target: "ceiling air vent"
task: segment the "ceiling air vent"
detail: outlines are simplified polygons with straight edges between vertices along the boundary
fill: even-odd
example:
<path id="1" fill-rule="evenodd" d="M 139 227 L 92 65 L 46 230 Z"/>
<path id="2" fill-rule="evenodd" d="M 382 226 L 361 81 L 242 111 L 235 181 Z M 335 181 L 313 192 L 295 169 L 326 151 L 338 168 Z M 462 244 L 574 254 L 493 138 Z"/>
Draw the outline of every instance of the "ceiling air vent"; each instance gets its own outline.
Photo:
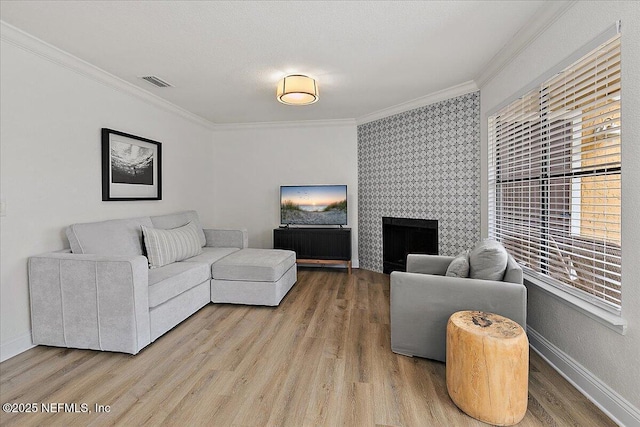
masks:
<path id="1" fill-rule="evenodd" d="M 142 76 L 140 78 L 152 84 L 157 87 L 163 88 L 168 87 L 172 87 L 174 86 L 156 76 Z"/>

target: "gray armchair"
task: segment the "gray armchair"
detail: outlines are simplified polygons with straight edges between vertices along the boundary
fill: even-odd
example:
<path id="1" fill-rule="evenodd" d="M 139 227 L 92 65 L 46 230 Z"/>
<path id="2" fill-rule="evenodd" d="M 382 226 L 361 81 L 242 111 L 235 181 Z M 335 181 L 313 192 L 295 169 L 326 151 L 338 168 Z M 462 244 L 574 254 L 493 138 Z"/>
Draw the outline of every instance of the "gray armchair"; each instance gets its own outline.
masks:
<path id="1" fill-rule="evenodd" d="M 407 258 L 407 272 L 392 272 L 390 278 L 391 347 L 394 352 L 409 356 L 417 356 L 442 361 L 446 360 L 446 327 L 448 319 L 453 313 L 463 310 L 475 310 L 491 312 L 510 318 L 526 329 L 526 312 L 527 296 L 521 268 L 509 254 L 503 281 L 498 281 L 451 277 L 445 276 L 446 270 L 454 257 L 410 254 Z"/>

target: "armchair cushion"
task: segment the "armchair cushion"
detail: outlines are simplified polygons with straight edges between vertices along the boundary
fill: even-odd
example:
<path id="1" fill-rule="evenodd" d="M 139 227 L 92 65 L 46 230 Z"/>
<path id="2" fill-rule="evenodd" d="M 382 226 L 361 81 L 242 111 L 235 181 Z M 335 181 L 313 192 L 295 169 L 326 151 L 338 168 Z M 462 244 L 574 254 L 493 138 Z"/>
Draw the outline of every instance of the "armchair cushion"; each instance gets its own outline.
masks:
<path id="1" fill-rule="evenodd" d="M 445 276 L 463 278 L 469 277 L 469 251 L 465 251 L 454 258 L 447 268 Z"/>
<path id="2" fill-rule="evenodd" d="M 490 239 L 482 239 L 471 251 L 469 255 L 469 264 L 470 266 L 469 277 L 473 279 L 478 279 L 502 281 L 505 273 L 509 256 L 505 248 L 497 241 Z"/>

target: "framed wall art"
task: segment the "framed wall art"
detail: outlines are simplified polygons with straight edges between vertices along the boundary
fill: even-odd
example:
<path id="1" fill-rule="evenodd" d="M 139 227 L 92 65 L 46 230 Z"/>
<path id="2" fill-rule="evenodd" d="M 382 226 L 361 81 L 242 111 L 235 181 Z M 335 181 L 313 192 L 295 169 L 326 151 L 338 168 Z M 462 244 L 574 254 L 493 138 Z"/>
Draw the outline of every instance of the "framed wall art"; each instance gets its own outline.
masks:
<path id="1" fill-rule="evenodd" d="M 102 201 L 111 201 L 162 200 L 162 170 L 161 143 L 145 138 L 106 128 L 102 128 Z"/>

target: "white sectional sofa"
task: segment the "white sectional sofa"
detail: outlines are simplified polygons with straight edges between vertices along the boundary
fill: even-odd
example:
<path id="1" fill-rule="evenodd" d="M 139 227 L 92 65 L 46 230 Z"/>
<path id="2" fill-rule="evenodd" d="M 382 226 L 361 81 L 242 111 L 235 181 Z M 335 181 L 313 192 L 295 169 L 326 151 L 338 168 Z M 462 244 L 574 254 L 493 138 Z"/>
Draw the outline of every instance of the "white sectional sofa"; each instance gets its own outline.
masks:
<path id="1" fill-rule="evenodd" d="M 33 344 L 113 351 L 135 354 L 188 317 L 210 302 L 268 305 L 277 305 L 296 282 L 295 252 L 269 249 L 247 249 L 247 231 L 203 229 L 195 210 L 168 215 L 133 218 L 72 225 L 66 231 L 71 250 L 43 254 L 29 258 L 28 262 Z M 188 224 L 195 225 L 198 242 L 202 247 L 198 255 L 155 268 L 149 268 L 142 233 L 142 226 L 155 230 L 175 230 Z"/>

